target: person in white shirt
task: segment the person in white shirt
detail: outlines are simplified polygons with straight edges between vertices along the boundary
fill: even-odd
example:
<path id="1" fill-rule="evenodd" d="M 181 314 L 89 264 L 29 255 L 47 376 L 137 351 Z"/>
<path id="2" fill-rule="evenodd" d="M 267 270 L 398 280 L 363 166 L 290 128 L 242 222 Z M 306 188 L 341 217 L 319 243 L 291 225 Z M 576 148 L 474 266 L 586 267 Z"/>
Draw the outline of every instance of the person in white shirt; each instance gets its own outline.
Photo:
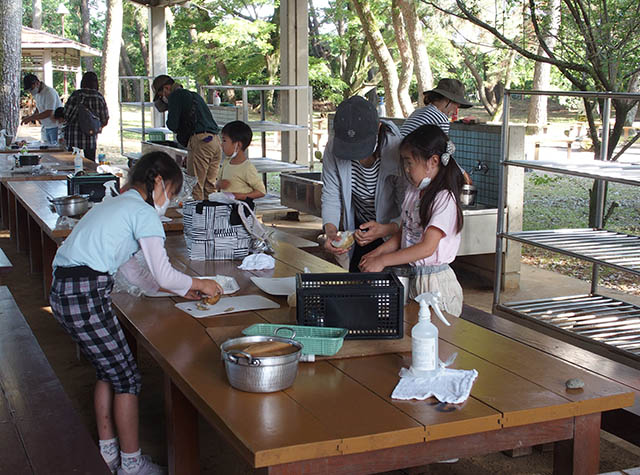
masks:
<path id="1" fill-rule="evenodd" d="M 34 98 L 36 103 L 36 110 L 34 114 L 22 118 L 21 124 L 26 124 L 30 122 L 40 121 L 42 126 L 43 134 L 42 134 L 46 141 L 52 144 L 57 144 L 58 140 L 58 124 L 54 117 L 54 111 L 63 105 L 58 94 L 55 89 L 46 85 L 33 74 L 27 74 L 23 80 L 24 90 L 30 92 Z"/>

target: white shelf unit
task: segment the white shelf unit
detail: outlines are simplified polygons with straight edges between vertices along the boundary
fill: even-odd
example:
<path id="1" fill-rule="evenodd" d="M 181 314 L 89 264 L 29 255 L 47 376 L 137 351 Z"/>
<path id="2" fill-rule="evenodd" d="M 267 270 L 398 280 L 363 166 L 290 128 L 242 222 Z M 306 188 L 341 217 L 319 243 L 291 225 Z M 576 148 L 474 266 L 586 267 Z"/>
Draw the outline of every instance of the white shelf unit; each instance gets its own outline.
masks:
<path id="1" fill-rule="evenodd" d="M 120 124 L 121 154 L 126 156 L 124 149 L 124 132 L 130 132 L 142 135 L 140 140 L 145 141 L 148 134 L 153 133 L 173 134 L 173 132 L 165 127 L 159 127 L 147 126 L 146 113 L 147 108 L 153 108 L 153 102 L 149 101 L 152 99 L 151 84 L 154 78 L 153 76 L 119 76 L 119 114 Z M 123 106 L 134 106 L 140 109 L 140 127 L 124 127 L 123 122 Z M 123 85 L 127 82 L 133 82 L 137 90 L 140 101 L 128 102 L 123 102 L 122 97 L 122 93 Z M 174 79 L 183 83 L 186 87 L 190 82 L 189 78 L 183 77 L 175 77 Z M 166 123 L 166 113 L 163 113 L 163 123 Z"/>
<path id="2" fill-rule="evenodd" d="M 312 86 L 262 85 L 208 85 L 200 87 L 200 95 L 207 101 L 207 91 L 214 90 L 219 91 L 228 90 L 241 91 L 241 97 L 242 105 L 239 116 L 231 119 L 232 120 L 242 120 L 250 126 L 253 132 L 261 135 L 262 158 L 266 158 L 267 152 L 266 132 L 287 132 L 308 131 L 309 155 L 309 168 L 313 166 L 313 103 Z M 270 91 L 277 92 L 296 91 L 306 91 L 308 98 L 308 116 L 306 124 L 293 124 L 266 120 L 266 93 Z M 249 94 L 252 90 L 259 92 L 260 100 L 260 121 L 249 121 Z M 226 109 L 232 109 L 236 106 L 217 106 L 207 103 L 211 110 L 215 110 L 218 115 Z M 226 120 L 222 125 L 230 120 Z"/>
<path id="3" fill-rule="evenodd" d="M 568 93 L 541 91 L 505 91 L 499 201 L 498 208 L 503 208 L 506 195 L 504 176 L 508 167 L 519 167 L 594 179 L 597 184 L 596 228 L 590 229 L 561 229 L 509 232 L 505 230 L 504 219 L 498 214 L 496 255 L 500 257 L 505 240 L 513 240 L 592 263 L 591 293 L 584 295 L 562 296 L 515 302 L 501 302 L 501 272 L 497 271 L 494 286 L 494 311 L 547 326 L 569 334 L 576 338 L 601 345 L 608 350 L 640 361 L 640 306 L 598 294 L 599 266 L 603 265 L 640 276 L 640 237 L 603 229 L 605 201 L 604 184 L 610 182 L 640 186 L 640 165 L 606 161 L 610 128 L 611 99 L 623 99 L 640 100 L 640 94 L 622 93 Z M 509 160 L 506 141 L 508 136 L 510 99 L 513 94 L 523 95 L 572 96 L 602 101 L 602 142 L 600 160 L 543 161 Z M 497 256 L 495 268 L 500 269 L 502 262 Z"/>

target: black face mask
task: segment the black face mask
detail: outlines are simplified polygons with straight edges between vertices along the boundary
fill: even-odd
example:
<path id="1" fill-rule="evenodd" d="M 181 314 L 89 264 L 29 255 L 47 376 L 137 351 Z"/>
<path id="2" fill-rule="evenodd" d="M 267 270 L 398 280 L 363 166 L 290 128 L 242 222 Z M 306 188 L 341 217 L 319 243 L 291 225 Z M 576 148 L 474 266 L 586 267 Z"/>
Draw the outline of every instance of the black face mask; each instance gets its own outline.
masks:
<path id="1" fill-rule="evenodd" d="M 168 105 L 161 96 L 154 101 L 154 106 L 158 112 L 163 113 L 167 111 L 168 109 Z"/>

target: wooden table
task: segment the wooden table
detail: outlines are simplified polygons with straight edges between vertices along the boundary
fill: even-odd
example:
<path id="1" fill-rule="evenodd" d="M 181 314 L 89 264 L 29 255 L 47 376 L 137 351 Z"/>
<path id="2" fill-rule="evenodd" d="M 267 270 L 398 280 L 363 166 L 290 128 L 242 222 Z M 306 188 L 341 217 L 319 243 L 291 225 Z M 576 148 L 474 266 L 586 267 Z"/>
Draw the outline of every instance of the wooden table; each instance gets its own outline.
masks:
<path id="1" fill-rule="evenodd" d="M 425 464 L 455 457 L 463 457 L 558 441 L 555 445 L 554 473 L 598 473 L 600 413 L 633 404 L 634 395 L 630 389 L 459 318 L 447 329 L 435 321 L 440 330 L 440 356 L 442 361 L 457 351 L 456 368 L 478 370 L 479 376 L 466 403 L 457 406 L 428 401 L 398 401 L 390 399 L 400 368 L 410 365 L 410 354 L 394 353 L 300 364 L 297 378 L 291 389 L 269 394 L 256 394 L 237 391 L 228 385 L 219 350 L 205 331 L 207 327 L 248 325 L 258 322 L 292 322 L 296 311 L 287 307 L 285 298 L 266 296 L 279 302 L 282 308 L 199 319 L 195 319 L 175 308 L 173 298 L 136 298 L 127 294 L 115 294 L 113 304 L 127 332 L 148 351 L 165 373 L 165 401 L 168 436 L 170 473 L 198 474 L 198 413 L 259 473 L 372 473 Z M 238 261 L 191 261 L 186 258 L 183 240 L 168 236 L 167 247 L 174 266 L 193 275 L 225 274 L 234 276 L 241 287 L 239 294 L 263 294 L 248 280 L 252 275 L 289 276 L 308 268 L 315 272 L 341 271 L 335 266 L 285 243 L 277 245 L 275 270 L 247 272 L 237 270 Z M 580 377 L 587 383 L 583 390 L 567 392 L 564 382 L 571 377 Z M 410 326 L 417 320 L 416 303 L 406 306 L 405 321 Z"/>
<path id="2" fill-rule="evenodd" d="M 40 180 L 36 181 L 13 181 L 6 183 L 8 195 L 10 229 L 12 238 L 15 238 L 16 245 L 19 252 L 28 252 L 31 272 L 42 272 L 45 296 L 47 299 L 52 279 L 52 262 L 58 247 L 71 232 L 70 228 L 62 228 L 58 226 L 59 215 L 50 208 L 49 198 L 63 196 L 67 194 L 66 182 L 57 180 Z M 182 216 L 173 209 L 167 212 L 169 217 L 173 216 L 172 221 L 164 223 L 165 232 L 182 231 Z"/>
<path id="3" fill-rule="evenodd" d="M 7 183 L 13 181 L 28 181 L 51 180 L 66 180 L 67 175 L 74 171 L 73 155 L 68 152 L 57 152 L 42 153 L 41 164 L 45 165 L 51 168 L 51 173 L 40 175 L 33 175 L 26 173 L 11 171 L 0 171 L 0 210 L 4 227 L 9 229 L 11 213 L 9 209 L 10 204 L 7 194 Z M 94 171 L 97 166 L 95 162 L 85 159 L 84 162 L 84 169 Z M 0 160 L 7 158 L 0 156 Z"/>

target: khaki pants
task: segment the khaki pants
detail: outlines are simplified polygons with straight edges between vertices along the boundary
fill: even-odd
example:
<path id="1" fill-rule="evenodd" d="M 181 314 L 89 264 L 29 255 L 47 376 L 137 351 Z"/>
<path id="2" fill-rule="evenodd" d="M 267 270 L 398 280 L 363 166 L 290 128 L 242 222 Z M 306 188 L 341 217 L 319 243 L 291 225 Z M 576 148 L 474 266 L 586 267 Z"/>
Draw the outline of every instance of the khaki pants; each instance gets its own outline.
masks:
<path id="1" fill-rule="evenodd" d="M 201 133 L 191 136 L 188 143 L 187 170 L 187 174 L 197 177 L 197 184 L 194 186 L 192 195 L 194 200 L 203 200 L 211 193 L 216 191 L 215 185 L 221 158 L 221 144 L 219 136 L 209 133 Z M 204 141 L 209 137 L 213 138 L 208 141 Z"/>

